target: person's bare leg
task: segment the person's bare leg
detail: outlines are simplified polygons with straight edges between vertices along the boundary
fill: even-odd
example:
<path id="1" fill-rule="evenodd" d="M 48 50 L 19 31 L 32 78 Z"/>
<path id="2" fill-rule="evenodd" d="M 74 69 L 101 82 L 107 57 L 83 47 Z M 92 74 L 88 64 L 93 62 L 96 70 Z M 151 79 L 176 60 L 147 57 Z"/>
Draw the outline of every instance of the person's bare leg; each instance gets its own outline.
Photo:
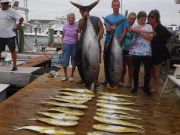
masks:
<path id="1" fill-rule="evenodd" d="M 160 75 L 160 65 L 153 65 L 153 70 L 154 74 L 153 72 L 153 77 L 154 81 L 153 79 L 153 83 L 152 87 L 151 92 L 156 92 L 158 87 Z"/>
<path id="2" fill-rule="evenodd" d="M 64 73 L 64 77 L 66 77 L 62 80 L 66 80 L 67 78 L 67 67 L 63 67 Z"/>
<path id="3" fill-rule="evenodd" d="M 76 67 L 72 67 L 71 77 L 73 78 Z"/>
<path id="4" fill-rule="evenodd" d="M 17 69 L 16 63 L 17 59 L 17 56 L 15 51 L 10 53 L 12 54 L 11 55 L 13 63 L 13 67 L 12 71 L 18 70 Z"/>
<path id="5" fill-rule="evenodd" d="M 158 88 L 159 81 L 160 71 L 160 65 L 153 65 L 154 69 L 154 83 L 153 87 L 155 88 L 152 88 L 152 92 L 156 92 Z"/>
<path id="6" fill-rule="evenodd" d="M 128 77 L 128 82 L 127 86 L 130 87 L 132 86 L 132 82 L 133 72 L 133 67 L 132 60 L 132 56 L 128 56 L 127 59 L 128 73 L 129 79 Z"/>
<path id="7" fill-rule="evenodd" d="M 127 64 L 126 57 L 125 55 L 123 58 L 123 66 L 121 78 L 120 83 L 120 85 L 123 85 L 125 77 L 126 71 L 127 73 L 126 66 Z"/>

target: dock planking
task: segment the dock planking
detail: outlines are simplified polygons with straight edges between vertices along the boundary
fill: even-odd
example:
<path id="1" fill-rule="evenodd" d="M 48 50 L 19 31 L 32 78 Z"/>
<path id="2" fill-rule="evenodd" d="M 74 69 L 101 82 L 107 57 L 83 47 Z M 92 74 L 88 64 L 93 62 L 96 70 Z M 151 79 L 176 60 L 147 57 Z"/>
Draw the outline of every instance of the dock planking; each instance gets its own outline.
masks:
<path id="1" fill-rule="evenodd" d="M 53 78 L 49 78 L 49 74 L 44 74 L 43 77 L 47 77 L 49 79 L 46 81 L 42 81 L 44 80 L 38 79 L 34 80 L 33 82 L 22 89 L 5 101 L 0 104 L 0 130 L 3 135 L 38 135 L 38 133 L 31 131 L 24 130 L 14 131 L 12 127 L 14 126 L 33 125 L 46 126 L 50 125 L 40 122 L 27 120 L 34 117 L 36 118 L 40 116 L 35 112 L 50 107 L 45 105 L 39 104 L 40 101 L 45 100 L 50 96 L 52 96 L 56 94 L 54 90 L 59 87 L 71 87 L 69 88 L 78 87 L 83 87 L 83 85 L 75 82 L 71 82 L 67 81 L 62 83 L 60 77 Z M 159 98 L 159 92 L 151 96 L 153 97 L 147 97 L 142 91 L 142 89 L 139 89 L 138 93 L 133 101 L 138 105 L 133 107 L 135 109 L 142 110 L 139 112 L 133 112 L 135 113 L 129 112 L 136 116 L 142 118 L 144 121 L 132 121 L 132 123 L 143 125 L 145 129 L 145 135 L 179 135 L 180 131 L 180 120 L 179 122 L 180 117 L 179 112 L 180 114 L 180 102 L 178 97 L 176 97 L 175 93 L 167 94 L 169 95 L 164 94 L 163 97 Z M 67 129 L 76 132 L 77 135 L 86 135 L 86 133 L 93 130 L 92 125 L 97 123 L 93 118 L 96 112 L 97 107 L 96 106 L 96 100 L 98 95 L 96 91 L 106 91 L 131 95 L 130 90 L 123 88 L 110 89 L 106 89 L 101 86 L 95 91 L 96 97 L 92 100 L 87 103 L 88 107 L 85 111 L 85 115 L 80 118 L 79 125 L 69 128 L 65 128 Z M 76 71 L 75 76 L 75 81 L 78 81 L 80 79 Z M 101 71 L 100 76 L 101 81 L 103 77 L 103 71 Z M 126 135 L 139 135 L 139 133 L 132 133 Z M 162 90 L 160 86 L 159 91 Z"/>
<path id="2" fill-rule="evenodd" d="M 47 55 L 42 55 L 37 57 L 36 57 L 29 60 L 22 64 L 19 64 L 18 67 L 36 67 L 41 66 L 42 67 L 46 67 L 50 66 L 51 56 Z"/>

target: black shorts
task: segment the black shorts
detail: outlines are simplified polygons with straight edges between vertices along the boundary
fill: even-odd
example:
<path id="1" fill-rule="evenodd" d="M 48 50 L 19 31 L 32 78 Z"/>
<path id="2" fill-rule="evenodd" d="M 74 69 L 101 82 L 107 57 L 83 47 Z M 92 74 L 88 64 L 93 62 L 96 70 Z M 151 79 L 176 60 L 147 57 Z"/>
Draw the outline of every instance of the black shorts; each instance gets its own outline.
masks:
<path id="1" fill-rule="evenodd" d="M 129 55 L 129 51 L 125 50 L 123 50 L 123 56 L 128 56 Z"/>
<path id="2" fill-rule="evenodd" d="M 10 51 L 10 52 L 14 52 L 16 48 L 15 43 L 15 38 L 17 37 L 14 37 L 10 38 L 0 38 L 0 52 L 5 51 L 5 49 L 6 45 L 7 45 Z"/>

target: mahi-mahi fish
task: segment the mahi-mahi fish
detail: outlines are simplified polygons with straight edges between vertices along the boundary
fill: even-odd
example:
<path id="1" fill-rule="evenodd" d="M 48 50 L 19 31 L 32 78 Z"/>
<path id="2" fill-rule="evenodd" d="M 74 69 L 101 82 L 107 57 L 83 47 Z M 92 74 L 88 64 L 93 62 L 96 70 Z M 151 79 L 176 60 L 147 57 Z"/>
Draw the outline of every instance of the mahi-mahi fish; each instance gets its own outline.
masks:
<path id="1" fill-rule="evenodd" d="M 100 103 L 104 103 L 116 105 L 135 105 L 135 103 L 131 102 L 126 102 L 118 101 L 114 101 L 108 100 L 98 99 L 97 102 Z"/>
<path id="2" fill-rule="evenodd" d="M 65 91 L 69 91 L 81 93 L 94 93 L 92 91 L 85 88 L 59 88 L 56 90 Z"/>
<path id="3" fill-rule="evenodd" d="M 62 126 L 67 127 L 74 126 L 78 124 L 78 122 L 73 120 L 63 120 L 51 118 L 33 118 L 28 120 L 34 120 L 43 122 L 49 124 L 57 126 Z"/>
<path id="4" fill-rule="evenodd" d="M 114 119 L 97 116 L 92 117 L 97 121 L 100 122 L 107 124 L 118 125 L 120 125 L 125 126 L 138 128 L 143 129 L 143 128 L 141 125 L 137 125 L 123 120 L 118 119 Z"/>
<path id="5" fill-rule="evenodd" d="M 67 92 L 57 91 L 58 94 L 71 96 L 84 97 L 95 97 L 95 95 L 94 94 L 86 93 L 79 93 L 71 92 Z"/>
<path id="6" fill-rule="evenodd" d="M 79 117 L 78 117 L 74 115 L 67 114 L 63 113 L 56 113 L 42 112 L 37 112 L 37 114 L 43 115 L 49 117 L 62 120 L 76 120 L 74 121 L 79 120 Z"/>
<path id="7" fill-rule="evenodd" d="M 142 119 L 134 116 L 130 116 L 117 114 L 107 113 L 100 112 L 96 112 L 96 115 L 99 116 L 107 118 L 117 119 L 124 120 L 142 120 Z"/>
<path id="8" fill-rule="evenodd" d="M 100 94 L 105 96 L 109 95 L 108 96 L 121 97 L 125 97 L 132 98 L 136 96 L 131 96 L 123 94 L 118 94 L 110 92 L 97 92 Z"/>
<path id="9" fill-rule="evenodd" d="M 85 19 L 85 26 L 82 30 L 82 31 L 78 46 L 78 51 L 77 53 L 79 58 L 77 58 L 79 62 L 78 63 L 80 64 L 77 64 L 78 70 L 82 80 L 88 88 L 89 87 L 90 87 L 92 83 L 96 80 L 99 72 L 99 60 L 100 56 L 99 49 L 99 45 L 98 38 L 96 34 L 89 16 L 88 15 Z M 71 3 L 78 8 L 83 11 L 89 11 L 98 4 L 99 0 L 96 1 L 88 6 L 83 6 L 76 3 L 72 2 Z"/>
<path id="10" fill-rule="evenodd" d="M 80 99 L 84 100 L 88 100 L 88 101 L 92 99 L 91 97 L 79 96 L 64 96 L 66 95 L 62 96 L 56 95 L 55 98 L 58 98 L 70 100 L 79 100 Z"/>
<path id="11" fill-rule="evenodd" d="M 138 130 L 134 128 L 132 128 L 121 126 L 110 125 L 102 124 L 95 124 L 97 125 L 93 125 L 93 127 L 94 129 L 108 132 L 117 133 L 139 133 L 143 134 L 145 132 L 142 130 Z"/>
<path id="12" fill-rule="evenodd" d="M 92 132 L 88 132 L 87 135 L 113 135 L 113 134 L 105 132 L 98 131 L 94 131 Z"/>
<path id="13" fill-rule="evenodd" d="M 123 110 L 137 112 L 139 112 L 139 110 L 132 109 L 132 108 L 118 105 L 111 104 L 103 103 L 97 103 L 96 105 L 103 108 L 110 109 Z"/>
<path id="14" fill-rule="evenodd" d="M 39 102 L 43 104 L 58 106 L 63 107 L 75 108 L 82 109 L 86 109 L 89 108 L 85 105 L 80 104 L 68 103 L 52 102 L 44 101 Z"/>
<path id="15" fill-rule="evenodd" d="M 64 129 L 60 128 L 62 129 L 53 127 L 41 126 L 23 126 L 21 127 L 14 127 L 14 130 L 30 130 L 38 132 L 42 134 L 53 135 L 75 135 L 75 132 L 68 131 Z"/>
<path id="16" fill-rule="evenodd" d="M 133 115 L 128 113 L 121 110 L 112 109 L 104 108 L 100 108 L 96 110 L 98 111 L 97 112 L 107 113 L 114 114 L 120 114 L 129 116 L 133 116 Z"/>
<path id="17" fill-rule="evenodd" d="M 105 48 L 104 51 L 104 62 L 105 74 L 107 82 L 111 85 L 109 86 L 114 86 L 118 84 L 120 81 L 123 64 L 122 53 L 122 47 L 121 47 L 116 35 L 115 30 L 113 30 L 112 35 L 111 41 L 109 43 Z M 124 20 L 124 19 L 119 20 L 119 21 L 114 24 L 111 23 L 109 19 L 104 18 L 105 22 L 110 25 L 113 25 L 117 26 L 121 24 Z"/>
<path id="18" fill-rule="evenodd" d="M 72 103 L 79 104 L 83 104 L 87 102 L 89 100 L 82 100 L 84 99 L 80 100 L 82 99 L 73 100 L 60 98 L 55 97 L 51 97 L 47 99 L 58 101 L 61 102 Z"/>
<path id="19" fill-rule="evenodd" d="M 52 108 L 44 109 L 44 110 L 56 112 L 64 112 L 62 113 L 73 115 L 80 116 L 84 115 L 84 112 L 80 110 L 67 108 L 63 107 L 56 107 Z"/>

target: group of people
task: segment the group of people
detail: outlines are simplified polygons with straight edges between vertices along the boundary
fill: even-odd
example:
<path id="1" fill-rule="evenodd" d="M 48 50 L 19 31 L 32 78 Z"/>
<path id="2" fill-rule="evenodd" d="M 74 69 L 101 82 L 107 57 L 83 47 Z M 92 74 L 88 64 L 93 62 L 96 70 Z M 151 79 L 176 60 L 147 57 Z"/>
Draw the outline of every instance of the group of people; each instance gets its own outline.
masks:
<path id="1" fill-rule="evenodd" d="M 168 41 L 172 34 L 161 24 L 160 19 L 160 14 L 158 10 L 154 10 L 150 11 L 148 15 L 143 11 L 138 12 L 137 14 L 134 12 L 129 13 L 127 17 L 122 15 L 119 13 L 120 5 L 120 0 L 112 0 L 112 5 L 113 13 L 105 17 L 105 19 L 110 20 L 112 24 L 114 24 L 121 20 L 124 20 L 118 25 L 109 25 L 108 23 L 104 22 L 106 34 L 104 46 L 104 53 L 112 37 L 112 31 L 115 31 L 115 34 L 119 42 L 119 44 L 123 45 L 123 68 L 121 78 L 119 84 L 129 88 L 134 88 L 130 91 L 135 94 L 138 90 L 139 84 L 139 75 L 140 67 L 143 62 L 144 66 L 144 91 L 147 95 L 151 95 L 151 93 L 157 91 L 160 73 L 160 64 L 165 61 L 169 58 L 169 53 L 166 45 Z M 64 81 L 68 80 L 73 81 L 73 77 L 75 69 L 77 65 L 76 61 L 76 51 L 80 35 L 85 26 L 86 17 L 89 16 L 92 23 L 100 44 L 100 41 L 104 33 L 104 29 L 103 24 L 100 18 L 89 14 L 89 10 L 80 10 L 82 17 L 77 24 L 75 21 L 75 13 L 68 13 L 67 18 L 68 23 L 64 25 L 62 35 L 63 45 L 62 64 L 65 76 L 61 79 Z M 21 16 L 14 10 L 9 6 L 9 0 L 1 0 L 0 2 L 1 6 L 0 11 L 0 59 L 1 57 L 1 52 L 5 50 L 5 47 L 7 44 L 12 55 L 13 65 L 12 71 L 17 70 L 16 62 L 15 41 L 15 33 L 21 26 L 23 22 L 23 17 Z M 68 77 L 67 68 L 69 64 L 71 58 L 72 70 L 70 77 Z M 127 84 L 124 84 L 127 71 L 128 71 L 128 77 Z M 95 79 L 95 84 L 98 85 L 98 76 L 96 81 Z M 107 84 L 105 77 L 105 82 L 101 84 Z M 151 79 L 152 81 L 151 86 L 150 83 Z M 137 19 L 137 25 L 135 22 Z M 101 51 L 101 45 L 100 47 L 100 53 Z"/>
<path id="2" fill-rule="evenodd" d="M 108 45 L 111 40 L 112 36 L 112 31 L 115 31 L 119 44 L 123 44 L 123 67 L 121 79 L 119 84 L 129 88 L 132 88 L 131 92 L 135 94 L 138 90 L 139 84 L 139 75 L 140 67 L 143 62 L 144 66 L 144 91 L 149 97 L 152 92 L 156 92 L 158 87 L 160 72 L 160 64 L 165 61 L 169 58 L 169 53 L 166 45 L 168 41 L 172 34 L 161 24 L 160 19 L 160 14 L 158 10 L 152 10 L 147 16 L 147 13 L 143 11 L 138 12 L 137 14 L 134 12 L 129 13 L 128 17 L 124 16 L 119 13 L 120 5 L 120 0 L 112 0 L 112 5 L 113 13 L 105 17 L 109 20 L 114 24 L 119 21 L 124 20 L 118 25 L 110 25 L 104 22 L 106 33 L 105 41 L 104 46 L 104 50 L 106 50 Z M 65 25 L 63 31 L 63 59 L 62 63 L 64 68 L 65 77 L 61 80 L 68 80 L 67 69 L 69 63 L 69 59 L 71 56 L 71 62 L 73 67 L 70 79 L 70 81 L 73 81 L 73 76 L 76 64 L 74 63 L 75 59 L 75 53 L 76 47 L 75 47 L 78 43 L 78 33 L 80 33 L 84 26 L 84 18 L 90 15 L 88 11 L 80 11 L 82 18 L 77 25 L 75 22 L 75 14 L 71 13 L 67 15 L 68 24 Z M 99 17 L 91 16 L 91 20 L 95 30 L 100 40 L 103 35 L 104 31 L 103 25 Z M 127 71 L 128 71 L 128 79 L 127 84 L 124 84 Z M 103 84 L 107 84 L 106 79 Z M 151 79 L 152 81 L 151 86 L 150 83 Z M 137 25 L 135 22 L 137 19 Z"/>

